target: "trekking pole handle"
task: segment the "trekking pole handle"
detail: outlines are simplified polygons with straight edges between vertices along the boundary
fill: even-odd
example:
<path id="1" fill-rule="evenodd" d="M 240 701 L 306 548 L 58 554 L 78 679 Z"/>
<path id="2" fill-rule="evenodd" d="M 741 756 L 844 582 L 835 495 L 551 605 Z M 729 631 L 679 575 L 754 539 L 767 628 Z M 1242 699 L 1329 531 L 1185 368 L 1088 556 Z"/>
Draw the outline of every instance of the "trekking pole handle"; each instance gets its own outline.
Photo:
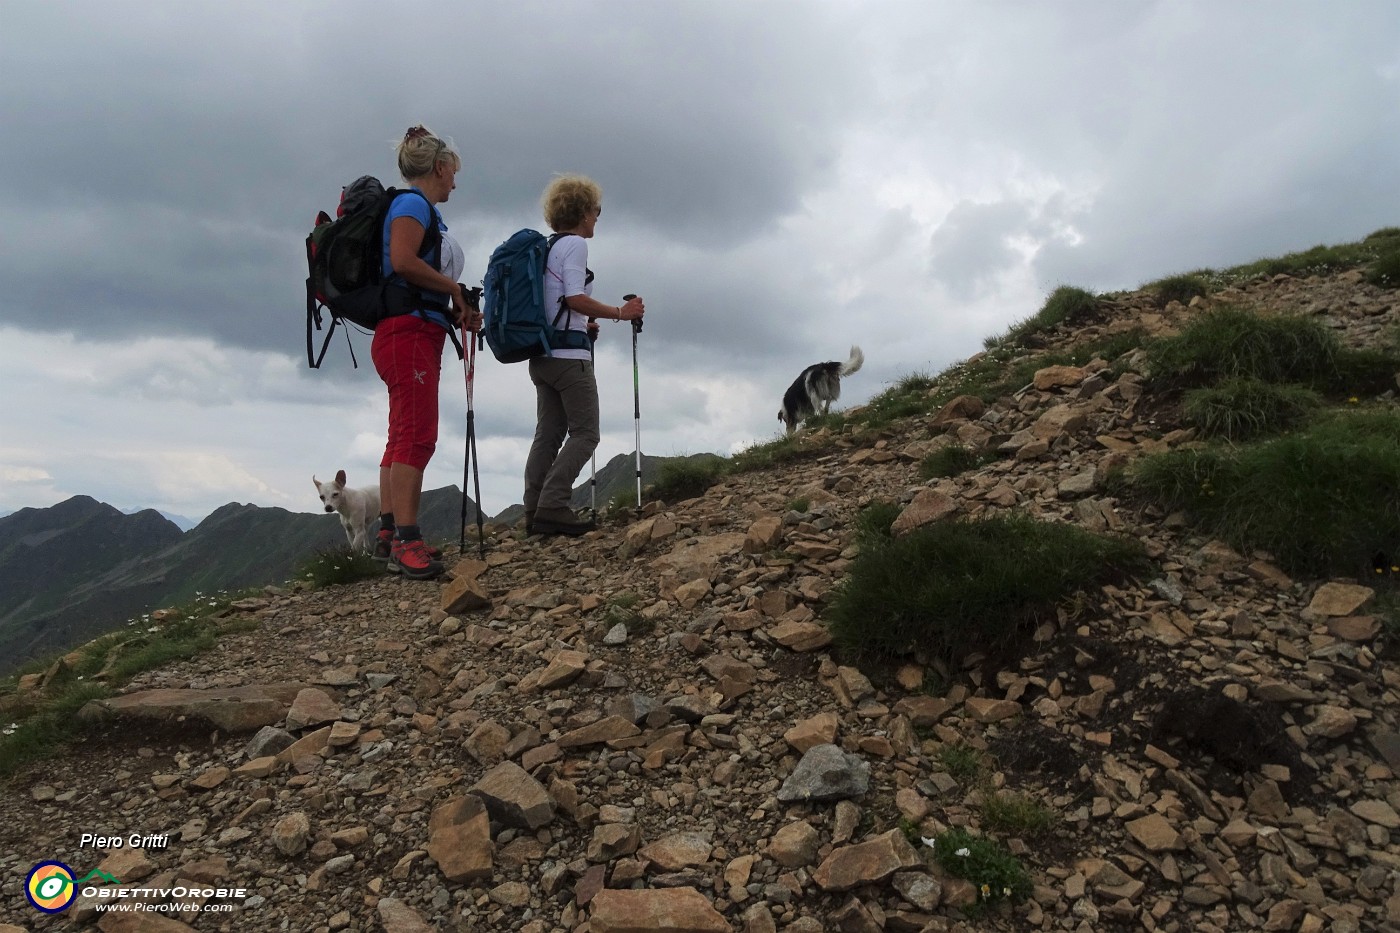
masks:
<path id="1" fill-rule="evenodd" d="M 642 329 L 642 319 L 636 319 L 631 322 L 634 333 L 640 333 Z M 624 294 L 623 299 L 625 303 L 637 297 L 634 293 Z"/>
<path id="2" fill-rule="evenodd" d="M 480 287 L 476 287 L 468 288 L 461 283 L 458 283 L 464 292 L 471 310 L 476 312 L 480 312 L 480 300 L 484 290 Z M 484 331 L 478 330 L 475 336 L 478 349 L 484 349 Z"/>

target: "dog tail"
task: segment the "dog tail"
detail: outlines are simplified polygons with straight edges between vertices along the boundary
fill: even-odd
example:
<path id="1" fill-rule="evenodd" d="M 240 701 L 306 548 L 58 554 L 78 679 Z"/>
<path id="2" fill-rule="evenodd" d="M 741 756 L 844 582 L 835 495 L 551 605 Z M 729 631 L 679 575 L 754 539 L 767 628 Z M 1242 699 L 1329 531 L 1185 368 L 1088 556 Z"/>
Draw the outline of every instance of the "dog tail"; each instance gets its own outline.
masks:
<path id="1" fill-rule="evenodd" d="M 857 372 L 863 364 L 864 360 L 863 351 L 857 346 L 853 345 L 851 348 L 850 357 L 840 368 L 840 375 L 843 377 Z"/>

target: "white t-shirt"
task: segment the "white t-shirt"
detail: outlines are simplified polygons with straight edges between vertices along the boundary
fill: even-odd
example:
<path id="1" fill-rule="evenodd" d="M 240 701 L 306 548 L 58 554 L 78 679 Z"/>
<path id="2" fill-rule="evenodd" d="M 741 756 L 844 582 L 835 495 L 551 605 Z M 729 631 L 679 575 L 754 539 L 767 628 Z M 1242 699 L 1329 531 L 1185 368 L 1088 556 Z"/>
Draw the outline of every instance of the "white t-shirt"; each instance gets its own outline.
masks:
<path id="1" fill-rule="evenodd" d="M 465 260 L 464 253 L 458 242 L 444 229 L 441 236 L 441 245 L 439 261 L 439 269 L 446 277 L 455 281 L 459 280 L 465 267 Z"/>
<path id="2" fill-rule="evenodd" d="M 559 237 L 550 250 L 543 280 L 544 305 L 552 321 L 559 307 L 561 296 L 592 295 L 592 284 L 587 273 L 587 239 L 571 234 Z M 586 333 L 588 317 L 567 309 L 558 326 L 563 327 L 566 321 L 569 329 Z M 590 359 L 590 352 L 585 349 L 562 349 L 553 351 L 553 357 L 568 359 Z"/>

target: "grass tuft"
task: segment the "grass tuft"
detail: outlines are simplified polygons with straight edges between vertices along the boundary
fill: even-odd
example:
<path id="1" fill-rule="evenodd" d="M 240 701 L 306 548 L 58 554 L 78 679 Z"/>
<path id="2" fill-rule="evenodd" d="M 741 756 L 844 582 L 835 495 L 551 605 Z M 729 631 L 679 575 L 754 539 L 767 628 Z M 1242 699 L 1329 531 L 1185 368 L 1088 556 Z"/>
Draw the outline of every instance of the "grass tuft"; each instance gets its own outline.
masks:
<path id="1" fill-rule="evenodd" d="M 1245 554 L 1258 548 L 1268 552 L 1290 573 L 1355 574 L 1368 565 L 1374 553 L 1389 550 L 1400 537 L 1400 448 L 1400 410 L 1346 411 L 1314 422 L 1301 432 L 1234 450 L 1214 448 L 1174 451 L 1144 459 L 1129 473 L 1133 487 L 1169 511 L 1185 510 L 1204 533 L 1220 537 Z"/>
<path id="2" fill-rule="evenodd" d="M 860 516 L 860 549 L 844 581 L 836 588 L 826 616 L 837 645 L 855 656 L 938 658 L 955 665 L 974 652 L 996 655 L 1011 651 L 1041 619 L 1054 618 L 1056 606 L 1076 592 L 1147 568 L 1141 543 L 1132 540 L 1102 537 L 1067 524 L 1039 522 L 1020 515 L 996 516 L 973 521 L 935 523 L 895 539 L 878 532 L 899 510 L 883 505 Z"/>
<path id="3" fill-rule="evenodd" d="M 1270 277 L 1281 274 L 1300 278 L 1318 275 L 1328 275 L 1361 267 L 1375 259 L 1386 238 L 1331 246 L 1323 245 L 1278 257 L 1263 259 L 1226 270 L 1221 276 L 1228 282 L 1238 282 L 1260 277 Z"/>
<path id="4" fill-rule="evenodd" d="M 983 777 L 986 766 L 986 758 L 982 751 L 971 745 L 961 742 L 943 744 L 937 749 L 936 757 L 947 773 L 959 781 L 968 784 L 978 784 Z"/>
<path id="5" fill-rule="evenodd" d="M 1005 900 L 1017 904 L 1030 896 L 1032 889 L 1030 877 L 1021 862 L 1002 844 L 989 838 L 973 835 L 964 829 L 955 827 L 934 838 L 934 855 L 937 862 L 948 874 L 968 880 L 978 888 L 979 905 L 989 905 Z"/>
<path id="6" fill-rule="evenodd" d="M 996 458 L 994 453 L 974 450 L 962 445 L 953 445 L 938 449 L 924 458 L 919 467 L 919 476 L 925 480 L 956 476 L 980 466 Z"/>
<path id="7" fill-rule="evenodd" d="M 1148 344 L 1149 365 L 1154 381 L 1186 387 L 1206 385 L 1233 378 L 1244 378 L 1271 383 L 1298 383 L 1312 385 L 1326 382 L 1336 371 L 1335 360 L 1339 347 L 1336 337 L 1315 319 L 1294 316 L 1262 316 L 1229 306 L 1211 310 L 1193 319 L 1179 335 Z"/>
<path id="8" fill-rule="evenodd" d="M 78 681 L 45 701 L 40 709 L 27 717 L 12 723 L 0 723 L 0 777 L 8 777 L 26 765 L 44 759 L 80 734 L 84 727 L 76 717 L 77 712 L 88 702 L 110 696 L 111 690 L 102 684 Z"/>
<path id="9" fill-rule="evenodd" d="M 1321 398 L 1316 392 L 1300 386 L 1277 385 L 1246 377 L 1227 379 L 1216 386 L 1192 390 L 1185 394 L 1184 407 L 1185 420 L 1199 428 L 1203 436 L 1238 441 L 1285 432 L 1302 424 L 1321 406 Z"/>
<path id="10" fill-rule="evenodd" d="M 858 538 L 864 543 L 877 546 L 885 539 L 889 538 L 892 524 L 898 517 L 902 510 L 898 504 L 885 500 L 872 503 L 856 515 L 855 526 Z"/>
<path id="11" fill-rule="evenodd" d="M 217 643 L 218 633 L 213 627 L 198 619 L 184 619 L 164 627 L 155 637 L 138 638 L 124 643 L 107 668 L 109 679 L 115 682 L 124 682 L 139 673 L 163 666 L 173 661 L 186 660 L 212 648 Z"/>
<path id="12" fill-rule="evenodd" d="M 823 452 L 820 448 L 804 445 L 802 433 L 788 434 L 775 440 L 753 445 L 738 452 L 731 459 L 731 472 L 745 472 L 762 470 L 819 456 Z"/>
<path id="13" fill-rule="evenodd" d="M 1145 286 L 1154 293 L 1158 306 L 1164 308 L 1174 300 L 1187 306 L 1193 298 L 1206 295 L 1209 291 L 1209 284 L 1203 276 L 1194 272 L 1165 278 Z"/>
<path id="14" fill-rule="evenodd" d="M 727 472 L 727 462 L 720 456 L 698 457 L 662 464 L 655 481 L 648 489 L 655 498 L 674 503 L 699 496 L 725 476 Z"/>
<path id="15" fill-rule="evenodd" d="M 1090 292 L 1071 286 L 1060 286 L 1051 293 L 1040 310 L 1030 318 L 1013 325 L 1005 334 L 984 340 L 984 348 L 1025 346 L 1029 338 L 1049 331 L 1062 324 L 1069 325 L 1081 323 L 1091 317 L 1098 307 L 1098 299 Z"/>
<path id="16" fill-rule="evenodd" d="M 601 618 L 601 623 L 605 632 L 620 624 L 624 625 L 630 637 L 647 634 L 655 630 L 655 621 L 641 615 L 635 608 L 640 600 L 638 593 L 629 590 L 617 593 L 605 604 Z"/>
<path id="17" fill-rule="evenodd" d="M 1392 289 L 1400 287 L 1400 246 L 1394 241 L 1389 241 L 1388 251 L 1379 256 L 1368 268 L 1365 275 L 1365 279 L 1368 283 L 1383 288 Z"/>
<path id="18" fill-rule="evenodd" d="M 934 384 L 928 377 L 919 375 L 905 378 L 873 398 L 863 407 L 850 415 L 850 421 L 868 428 L 880 428 L 899 419 L 925 414 L 931 410 L 930 387 Z"/>
<path id="19" fill-rule="evenodd" d="M 1035 836 L 1044 834 L 1060 823 L 1059 815 L 1028 795 L 1009 792 L 994 793 L 984 792 L 981 803 L 982 816 L 986 825 L 995 830 L 1019 836 Z"/>
<path id="20" fill-rule="evenodd" d="M 304 562 L 296 571 L 295 579 L 306 580 L 316 589 L 333 585 L 346 584 L 384 575 L 384 566 L 362 552 L 352 552 L 347 546 L 319 551 Z"/>

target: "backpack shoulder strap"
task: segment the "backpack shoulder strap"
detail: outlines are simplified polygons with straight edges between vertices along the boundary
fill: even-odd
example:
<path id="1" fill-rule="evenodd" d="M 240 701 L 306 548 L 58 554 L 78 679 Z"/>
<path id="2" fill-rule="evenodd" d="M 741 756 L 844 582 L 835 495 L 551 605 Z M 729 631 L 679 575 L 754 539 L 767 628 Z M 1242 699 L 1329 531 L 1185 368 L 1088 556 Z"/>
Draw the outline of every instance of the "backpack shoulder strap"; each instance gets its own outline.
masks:
<path id="1" fill-rule="evenodd" d="M 422 198 L 429 208 L 430 216 L 417 255 L 435 269 L 440 265 L 440 251 L 442 239 L 441 225 L 441 216 L 437 209 L 422 192 L 409 188 L 401 189 L 391 188 L 386 191 L 384 210 L 385 217 L 395 200 L 401 195 L 412 194 Z M 416 300 L 424 301 L 422 288 L 408 285 L 409 290 Z M 381 232 L 383 228 L 382 222 L 379 227 Z"/>
<path id="2" fill-rule="evenodd" d="M 386 202 L 386 213 L 388 208 L 399 196 L 409 194 L 422 198 L 429 208 L 430 216 L 430 221 L 425 230 L 424 236 L 418 252 L 419 257 L 426 259 L 441 247 L 441 216 L 435 205 L 432 204 L 422 192 L 409 188 L 402 189 L 392 188 L 385 193 L 389 196 Z"/>
<path id="3" fill-rule="evenodd" d="M 542 276 L 547 274 L 547 267 L 549 255 L 557 241 L 568 234 L 555 232 L 546 238 L 546 248 L 542 261 L 541 272 Z M 565 329 L 567 330 L 568 321 L 566 316 L 568 311 L 565 297 L 561 293 L 558 309 L 550 325 L 557 328 L 562 318 L 565 322 Z"/>

